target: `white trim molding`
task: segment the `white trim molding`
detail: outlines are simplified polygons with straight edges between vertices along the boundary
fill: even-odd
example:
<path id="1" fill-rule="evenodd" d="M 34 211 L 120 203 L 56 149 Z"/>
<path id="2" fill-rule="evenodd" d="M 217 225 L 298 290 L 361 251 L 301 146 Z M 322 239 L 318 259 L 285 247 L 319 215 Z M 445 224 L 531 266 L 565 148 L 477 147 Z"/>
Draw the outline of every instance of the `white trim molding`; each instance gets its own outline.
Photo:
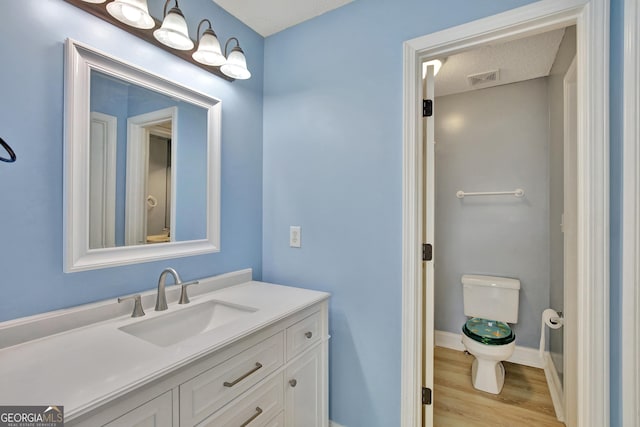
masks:
<path id="1" fill-rule="evenodd" d="M 507 12 L 404 42 L 403 105 L 403 225 L 402 284 L 403 288 L 401 398 L 401 427 L 417 427 L 422 424 L 419 394 L 422 375 L 422 324 L 421 249 L 420 232 L 421 210 L 419 204 L 421 190 L 418 147 L 423 138 L 418 119 L 421 104 L 420 89 L 421 65 L 424 60 L 445 56 L 493 42 L 511 40 L 571 25 L 577 24 L 578 92 L 578 248 L 577 354 L 578 394 L 576 398 L 578 411 L 577 425 L 584 427 L 606 427 L 610 425 L 609 412 L 609 208 L 609 0 L 543 0 Z M 425 306 L 425 310 L 433 310 L 432 303 Z"/>
<path id="2" fill-rule="evenodd" d="M 563 388 L 562 381 L 560 380 L 558 372 L 550 353 L 545 351 L 543 357 L 544 371 L 557 419 L 562 422 L 565 422 L 565 414 L 563 402 Z"/>
<path id="3" fill-rule="evenodd" d="M 637 0 L 626 0 L 624 4 L 624 62 L 623 121 L 623 174 L 622 265 L 621 326 L 621 397 L 622 405 L 621 423 L 625 426 L 640 426 L 640 357 L 640 181 L 640 124 L 637 119 L 640 114 L 640 84 L 638 77 L 640 70 L 640 6 Z"/>

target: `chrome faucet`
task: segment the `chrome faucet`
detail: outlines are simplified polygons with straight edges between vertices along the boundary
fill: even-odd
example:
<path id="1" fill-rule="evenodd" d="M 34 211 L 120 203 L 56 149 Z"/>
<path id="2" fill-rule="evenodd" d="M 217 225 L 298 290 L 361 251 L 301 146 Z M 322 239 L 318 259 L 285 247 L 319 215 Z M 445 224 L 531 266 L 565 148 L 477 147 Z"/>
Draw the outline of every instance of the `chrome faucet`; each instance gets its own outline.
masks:
<path id="1" fill-rule="evenodd" d="M 162 272 L 159 278 L 158 284 L 156 304 L 155 307 L 155 311 L 162 311 L 167 310 L 167 303 L 165 289 L 165 283 L 167 274 L 171 274 L 174 278 L 175 284 L 180 284 L 181 281 L 179 275 L 175 269 L 171 268 L 165 268 Z"/>
<path id="2" fill-rule="evenodd" d="M 182 286 L 179 304 L 183 304 L 190 303 L 186 291 L 187 287 L 190 285 L 200 283 L 197 281 L 182 283 L 182 282 L 176 270 L 172 268 L 165 268 L 162 272 L 159 278 L 157 292 L 157 296 L 155 308 L 155 311 L 163 311 L 168 309 L 165 288 L 165 283 L 167 274 L 171 274 L 173 276 L 175 284 Z"/>

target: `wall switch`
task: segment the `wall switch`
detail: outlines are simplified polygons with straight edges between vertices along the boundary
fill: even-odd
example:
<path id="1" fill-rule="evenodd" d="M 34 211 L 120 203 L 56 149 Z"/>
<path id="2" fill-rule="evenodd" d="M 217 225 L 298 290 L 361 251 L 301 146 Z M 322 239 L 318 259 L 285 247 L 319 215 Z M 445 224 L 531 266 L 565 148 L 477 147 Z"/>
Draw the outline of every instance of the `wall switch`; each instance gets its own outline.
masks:
<path id="1" fill-rule="evenodd" d="M 300 248 L 301 246 L 301 227 L 299 226 L 290 226 L 290 247 Z"/>

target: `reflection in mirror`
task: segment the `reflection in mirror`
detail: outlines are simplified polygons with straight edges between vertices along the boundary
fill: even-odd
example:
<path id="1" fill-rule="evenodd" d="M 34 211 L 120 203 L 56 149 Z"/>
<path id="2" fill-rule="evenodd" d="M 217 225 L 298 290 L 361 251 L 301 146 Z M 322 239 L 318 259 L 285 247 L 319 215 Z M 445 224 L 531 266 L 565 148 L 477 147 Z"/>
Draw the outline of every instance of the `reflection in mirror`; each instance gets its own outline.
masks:
<path id="1" fill-rule="evenodd" d="M 91 70 L 90 108 L 91 112 L 90 157 L 90 185 L 89 248 L 93 249 L 187 240 L 206 239 L 206 150 L 207 110 L 198 107 L 96 70 Z M 176 216 L 176 200 L 178 196 L 184 205 L 188 217 Z M 175 170 L 171 165 L 185 156 L 190 156 L 188 166 L 183 162 L 184 169 Z M 194 178 L 186 185 L 179 185 L 190 177 Z"/>
<path id="2" fill-rule="evenodd" d="M 131 117 L 127 120 L 128 128 L 127 159 L 125 242 L 128 246 L 149 243 L 159 243 L 173 241 L 171 229 L 175 231 L 175 225 L 171 224 L 175 203 L 171 190 L 174 185 L 171 164 L 176 156 L 172 148 L 180 145 L 173 130 L 177 127 L 177 107 L 172 107 Z"/>
<path id="3" fill-rule="evenodd" d="M 66 68 L 65 211 L 65 271 L 75 271 L 219 251 L 220 111 L 220 101 L 166 80 L 68 39 Z"/>
<path id="4" fill-rule="evenodd" d="M 152 127 L 149 131 L 149 151 L 146 176 L 147 194 L 146 202 L 147 207 L 146 232 L 142 234 L 146 236 L 146 243 L 160 243 L 170 241 L 171 233 L 171 151 L 171 121 L 162 123 L 160 127 Z M 162 125 L 167 125 L 168 129 L 163 128 Z"/>

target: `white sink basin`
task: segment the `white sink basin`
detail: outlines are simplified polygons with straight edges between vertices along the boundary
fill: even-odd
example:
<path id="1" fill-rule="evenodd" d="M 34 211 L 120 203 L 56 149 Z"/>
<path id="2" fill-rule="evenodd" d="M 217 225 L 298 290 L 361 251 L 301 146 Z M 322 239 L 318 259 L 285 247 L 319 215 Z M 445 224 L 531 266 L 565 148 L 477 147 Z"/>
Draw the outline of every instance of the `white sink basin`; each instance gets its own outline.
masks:
<path id="1" fill-rule="evenodd" d="M 175 344 L 192 337 L 206 332 L 256 311 L 258 309 L 217 301 L 208 301 L 170 313 L 164 314 L 154 318 L 141 321 L 118 328 L 124 332 L 151 343 L 162 347 L 166 347 Z"/>

